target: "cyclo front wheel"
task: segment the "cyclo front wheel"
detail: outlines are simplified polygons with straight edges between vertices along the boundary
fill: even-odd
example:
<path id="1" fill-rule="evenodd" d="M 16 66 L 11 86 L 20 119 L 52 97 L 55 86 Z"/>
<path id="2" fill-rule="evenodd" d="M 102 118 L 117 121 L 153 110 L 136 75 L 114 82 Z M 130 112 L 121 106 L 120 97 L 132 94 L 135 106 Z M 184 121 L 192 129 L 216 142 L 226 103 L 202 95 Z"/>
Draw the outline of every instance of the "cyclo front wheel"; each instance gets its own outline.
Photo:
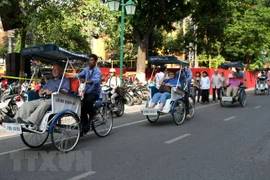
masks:
<path id="1" fill-rule="evenodd" d="M 185 118 L 186 114 L 186 109 L 184 101 L 181 99 L 177 100 L 179 101 L 175 101 L 172 107 L 172 111 L 171 111 L 173 118 L 174 121 L 176 125 L 180 125 L 184 123 Z"/>
<path id="2" fill-rule="evenodd" d="M 68 152 L 74 149 L 77 145 L 80 139 L 80 135 L 81 129 L 80 121 L 78 117 L 72 113 L 62 113 L 52 125 L 52 129 L 51 140 L 56 149 L 63 152 Z"/>
<path id="3" fill-rule="evenodd" d="M 193 97 L 189 97 L 189 113 L 191 117 L 193 117 L 195 113 L 195 102 Z"/>
<path id="4" fill-rule="evenodd" d="M 98 105 L 96 112 L 96 115 L 91 124 L 92 127 L 96 135 L 100 137 L 104 137 L 108 135 L 111 131 L 113 126 L 113 113 L 111 109 L 105 104 L 101 104 L 102 105 Z"/>
<path id="5" fill-rule="evenodd" d="M 49 135 L 50 134 L 46 131 L 43 133 L 36 133 L 23 128 L 22 129 L 22 134 L 20 136 L 22 140 L 25 145 L 31 148 L 38 148 L 42 146 L 46 141 Z"/>

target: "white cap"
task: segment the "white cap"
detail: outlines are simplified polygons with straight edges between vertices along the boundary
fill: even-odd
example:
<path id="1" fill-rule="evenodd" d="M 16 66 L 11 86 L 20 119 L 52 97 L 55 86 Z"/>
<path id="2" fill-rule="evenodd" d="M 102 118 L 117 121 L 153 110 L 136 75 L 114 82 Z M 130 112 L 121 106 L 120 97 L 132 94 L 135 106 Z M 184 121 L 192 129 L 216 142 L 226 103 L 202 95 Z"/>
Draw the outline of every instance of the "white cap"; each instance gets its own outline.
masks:
<path id="1" fill-rule="evenodd" d="M 112 68 L 108 71 L 114 73 L 117 71 L 113 68 Z"/>
<path id="2" fill-rule="evenodd" d="M 232 72 L 237 72 L 235 68 L 232 68 Z"/>

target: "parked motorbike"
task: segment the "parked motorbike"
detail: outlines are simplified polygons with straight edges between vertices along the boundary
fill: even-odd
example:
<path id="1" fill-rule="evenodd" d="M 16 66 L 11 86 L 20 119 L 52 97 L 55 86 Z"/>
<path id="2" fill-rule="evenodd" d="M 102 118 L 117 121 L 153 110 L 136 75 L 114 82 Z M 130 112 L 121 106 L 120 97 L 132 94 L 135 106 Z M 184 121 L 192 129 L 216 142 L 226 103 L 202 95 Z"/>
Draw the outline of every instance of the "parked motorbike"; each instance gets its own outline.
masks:
<path id="1" fill-rule="evenodd" d="M 20 89 L 19 82 L 15 82 L 11 83 L 8 87 L 8 89 L 4 91 L 1 97 L 1 102 L 4 102 L 9 99 L 13 97 L 15 93 L 15 95 L 16 95 L 20 93 Z"/>
<path id="2" fill-rule="evenodd" d="M 2 123 L 5 115 L 9 115 L 8 116 L 13 118 L 18 110 L 18 107 L 16 101 L 16 95 L 14 95 L 14 96 L 7 100 L 3 103 L 1 103 L 0 108 L 0 124 Z"/>

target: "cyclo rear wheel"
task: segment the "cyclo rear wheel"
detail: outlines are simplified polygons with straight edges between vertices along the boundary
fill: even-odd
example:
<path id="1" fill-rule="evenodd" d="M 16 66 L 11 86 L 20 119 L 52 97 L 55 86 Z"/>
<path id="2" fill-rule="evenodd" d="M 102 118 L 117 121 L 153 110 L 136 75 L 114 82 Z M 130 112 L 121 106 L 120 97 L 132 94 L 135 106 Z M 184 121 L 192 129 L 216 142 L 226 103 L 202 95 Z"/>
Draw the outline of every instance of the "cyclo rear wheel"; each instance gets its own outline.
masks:
<path id="1" fill-rule="evenodd" d="M 246 106 L 246 93 L 244 89 L 241 89 L 239 94 L 240 98 L 240 100 L 239 101 L 241 106 L 244 107 Z"/>
<path id="2" fill-rule="evenodd" d="M 113 126 L 113 113 L 111 109 L 105 104 L 99 104 L 96 111 L 96 115 L 94 119 L 91 124 L 92 127 L 96 135 L 100 137 L 104 137 L 108 135 L 111 131 Z"/>
<path id="3" fill-rule="evenodd" d="M 175 101 L 172 107 L 173 108 L 171 114 L 172 112 L 173 119 L 176 125 L 180 125 L 184 123 L 185 118 L 186 114 L 186 109 L 184 101 L 182 99 L 178 99 L 180 100 Z"/>
<path id="4" fill-rule="evenodd" d="M 54 123 L 52 126 L 52 129 L 51 140 L 56 149 L 63 152 L 68 152 L 74 149 L 77 145 L 80 139 L 81 126 L 79 118 L 75 115 L 71 113 L 62 113 Z"/>

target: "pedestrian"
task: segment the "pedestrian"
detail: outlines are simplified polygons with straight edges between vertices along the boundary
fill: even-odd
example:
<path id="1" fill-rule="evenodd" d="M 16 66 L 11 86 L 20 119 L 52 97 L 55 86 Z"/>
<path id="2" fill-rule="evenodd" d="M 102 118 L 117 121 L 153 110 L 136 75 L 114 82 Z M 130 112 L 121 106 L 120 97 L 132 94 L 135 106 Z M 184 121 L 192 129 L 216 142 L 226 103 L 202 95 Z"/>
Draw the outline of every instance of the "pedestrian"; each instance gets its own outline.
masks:
<path id="1" fill-rule="evenodd" d="M 194 78 L 193 77 L 194 83 L 193 82 L 194 90 L 194 98 L 196 101 L 196 95 L 197 97 L 197 102 L 198 104 L 200 99 L 201 93 L 200 85 L 201 77 L 201 73 L 198 71 L 197 71 Z"/>
<path id="2" fill-rule="evenodd" d="M 216 69 L 215 69 L 211 79 L 212 88 L 213 96 L 213 102 L 216 102 L 216 91 L 218 95 L 218 100 L 220 100 L 220 92 L 221 80 L 221 76 L 222 75 L 218 74 L 218 70 Z"/>
<path id="3" fill-rule="evenodd" d="M 208 76 L 208 73 L 205 71 L 203 71 L 203 77 L 201 77 L 200 85 L 201 91 L 201 97 L 202 95 L 201 103 L 204 104 L 208 104 L 209 102 L 209 94 L 210 84 L 210 80 Z"/>

